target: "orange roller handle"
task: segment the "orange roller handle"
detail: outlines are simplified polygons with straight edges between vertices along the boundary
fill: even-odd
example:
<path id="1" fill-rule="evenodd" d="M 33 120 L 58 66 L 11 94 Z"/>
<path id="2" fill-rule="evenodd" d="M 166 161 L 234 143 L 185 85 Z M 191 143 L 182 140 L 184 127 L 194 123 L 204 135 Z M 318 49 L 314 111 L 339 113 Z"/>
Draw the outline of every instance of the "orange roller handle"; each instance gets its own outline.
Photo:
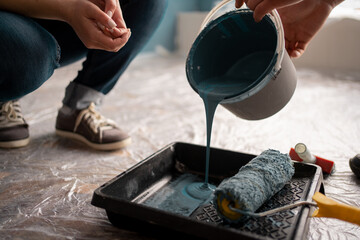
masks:
<path id="1" fill-rule="evenodd" d="M 312 216 L 315 217 L 326 217 L 339 219 L 348 222 L 356 224 L 360 226 L 360 208 L 340 203 L 334 200 L 327 197 L 319 192 L 316 192 L 313 197 L 313 200 L 317 203 L 318 207 L 315 211 Z"/>

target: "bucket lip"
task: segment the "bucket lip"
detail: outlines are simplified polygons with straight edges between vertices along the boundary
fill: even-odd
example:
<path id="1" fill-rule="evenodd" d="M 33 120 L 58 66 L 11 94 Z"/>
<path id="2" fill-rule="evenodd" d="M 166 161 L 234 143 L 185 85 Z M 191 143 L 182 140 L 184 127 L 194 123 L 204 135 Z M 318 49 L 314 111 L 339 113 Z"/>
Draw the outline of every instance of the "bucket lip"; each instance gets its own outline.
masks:
<path id="1" fill-rule="evenodd" d="M 221 103 L 232 103 L 241 100 L 245 99 L 255 94 L 261 90 L 277 73 L 281 69 L 275 69 L 276 62 L 281 50 L 279 50 L 279 41 L 277 41 L 274 54 L 269 64 L 262 74 L 248 87 L 239 93 L 228 97 L 222 100 Z M 199 34 L 192 45 L 189 51 L 186 62 L 186 73 L 188 81 L 193 90 L 198 93 L 193 80 L 190 73 L 192 60 L 190 57 L 194 51 L 196 51 L 198 43 L 202 40 L 205 35 L 213 29 L 216 25 L 222 21 L 239 14 L 239 12 L 248 13 L 253 12 L 249 9 L 237 9 L 228 12 L 209 22 Z M 267 14 L 263 19 L 272 23 L 272 25 L 276 31 L 278 33 L 278 29 L 273 19 Z M 279 38 L 279 33 L 276 37 Z"/>

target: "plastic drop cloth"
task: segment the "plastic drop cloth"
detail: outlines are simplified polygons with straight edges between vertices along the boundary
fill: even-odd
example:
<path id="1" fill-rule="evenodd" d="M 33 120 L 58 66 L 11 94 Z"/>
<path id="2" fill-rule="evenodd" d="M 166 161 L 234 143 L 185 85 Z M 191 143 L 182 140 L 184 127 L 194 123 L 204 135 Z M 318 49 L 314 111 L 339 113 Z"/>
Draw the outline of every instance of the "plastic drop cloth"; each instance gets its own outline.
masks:
<path id="1" fill-rule="evenodd" d="M 51 79 L 38 90 L 22 99 L 23 112 L 30 126 L 31 141 L 28 147 L 14 150 L 0 150 L 0 239 L 151 239 L 138 233 L 118 229 L 111 225 L 104 210 L 95 207 L 90 204 L 93 192 L 96 188 L 171 142 L 181 141 L 205 145 L 205 115 L 202 101 L 187 83 L 185 72 L 185 59 L 173 56 L 163 57 L 152 55 L 141 56 L 134 61 L 113 90 L 105 100 L 102 110 L 104 115 L 114 120 L 133 137 L 133 145 L 123 150 L 112 152 L 100 152 L 91 150 L 81 144 L 56 137 L 54 133 L 55 118 L 66 86 L 81 66 L 80 62 L 65 68 L 57 70 Z M 255 154 L 259 154 L 264 150 L 271 148 L 286 152 L 298 142 L 304 142 L 313 154 L 332 160 L 336 162 L 336 172 L 324 180 L 326 195 L 343 203 L 360 207 L 360 182 L 351 171 L 348 163 L 349 159 L 360 152 L 360 73 L 332 74 L 305 69 L 298 69 L 298 85 L 294 96 L 287 106 L 279 113 L 267 119 L 259 121 L 248 121 L 237 118 L 222 107 L 218 108 L 214 119 L 212 143 L 213 147 Z M 360 227 L 339 220 L 324 218 L 311 218 L 307 239 L 360 239 Z"/>

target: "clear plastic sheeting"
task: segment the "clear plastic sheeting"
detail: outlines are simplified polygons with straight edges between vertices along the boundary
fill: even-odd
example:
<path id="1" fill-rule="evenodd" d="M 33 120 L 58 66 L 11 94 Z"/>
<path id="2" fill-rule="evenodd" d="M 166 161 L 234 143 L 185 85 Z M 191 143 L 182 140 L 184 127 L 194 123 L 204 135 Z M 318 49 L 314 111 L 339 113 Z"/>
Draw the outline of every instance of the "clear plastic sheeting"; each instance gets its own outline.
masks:
<path id="1" fill-rule="evenodd" d="M 109 152 L 100 152 L 92 150 L 81 144 L 57 137 L 54 133 L 55 119 L 63 97 L 65 87 L 73 78 L 81 66 L 81 62 L 56 71 L 52 78 L 39 89 L 21 100 L 24 116 L 30 125 L 31 143 L 25 148 L 9 150 L 0 149 L 0 239 L 152 239 L 146 235 L 117 228 L 111 225 L 104 210 L 95 207 L 90 204 L 93 192 L 96 188 L 168 144 L 174 142 L 185 142 L 205 145 L 205 115 L 202 101 L 188 84 L 185 72 L 185 59 L 174 56 L 163 57 L 154 55 L 137 57 L 121 78 L 115 88 L 107 97 L 102 108 L 102 113 L 115 121 L 132 136 L 133 144 L 124 150 Z M 326 195 L 340 202 L 360 207 L 360 182 L 350 169 L 348 160 L 360 152 L 360 73 L 339 73 L 333 74 L 306 69 L 298 69 L 298 86 L 292 99 L 284 109 L 272 117 L 257 121 L 247 121 L 238 118 L 220 106 L 216 113 L 213 127 L 212 146 L 224 149 L 256 154 L 270 148 L 286 153 L 299 142 L 304 142 L 313 154 L 334 161 L 336 165 L 336 172 L 324 179 Z M 326 218 L 311 218 L 307 239 L 359 239 L 360 227 L 343 221 Z"/>

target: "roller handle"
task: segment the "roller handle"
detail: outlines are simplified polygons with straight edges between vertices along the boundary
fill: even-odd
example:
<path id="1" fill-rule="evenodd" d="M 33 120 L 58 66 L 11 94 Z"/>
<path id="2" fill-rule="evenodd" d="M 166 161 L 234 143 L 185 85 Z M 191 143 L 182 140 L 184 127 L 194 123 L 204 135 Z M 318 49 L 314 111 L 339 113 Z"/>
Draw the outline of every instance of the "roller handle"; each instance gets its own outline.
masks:
<path id="1" fill-rule="evenodd" d="M 319 192 L 316 192 L 313 197 L 313 200 L 317 203 L 318 207 L 314 212 L 312 216 L 315 217 L 325 217 L 334 218 L 348 222 L 356 224 L 360 226 L 360 208 L 340 203 L 334 200 L 327 197 Z"/>

